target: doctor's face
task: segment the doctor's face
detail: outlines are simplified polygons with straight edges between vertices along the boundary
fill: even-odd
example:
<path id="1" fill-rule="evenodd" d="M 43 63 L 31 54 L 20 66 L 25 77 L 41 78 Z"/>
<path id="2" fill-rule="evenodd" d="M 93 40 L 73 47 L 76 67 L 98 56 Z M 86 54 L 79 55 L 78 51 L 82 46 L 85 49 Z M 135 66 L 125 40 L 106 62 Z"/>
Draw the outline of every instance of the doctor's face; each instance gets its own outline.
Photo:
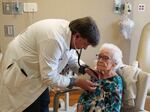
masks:
<path id="1" fill-rule="evenodd" d="M 71 45 L 72 48 L 77 49 L 87 49 L 87 48 L 90 44 L 86 38 L 81 37 L 79 33 L 78 33 L 74 35 L 73 34 Z"/>

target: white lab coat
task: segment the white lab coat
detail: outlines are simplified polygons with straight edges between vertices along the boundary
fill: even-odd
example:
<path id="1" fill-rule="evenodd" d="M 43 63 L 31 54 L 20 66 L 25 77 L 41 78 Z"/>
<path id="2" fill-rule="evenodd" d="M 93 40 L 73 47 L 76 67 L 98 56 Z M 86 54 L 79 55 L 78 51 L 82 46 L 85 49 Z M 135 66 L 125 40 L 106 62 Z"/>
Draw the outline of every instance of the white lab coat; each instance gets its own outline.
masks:
<path id="1" fill-rule="evenodd" d="M 70 46 L 71 32 L 69 28 L 69 22 L 64 20 L 57 19 L 46 19 L 48 20 L 43 20 L 36 23 L 30 26 L 22 33 L 17 36 L 9 45 L 4 57 L 2 67 L 2 73 L 0 77 L 1 82 L 0 83 L 0 112 L 20 112 L 27 108 L 31 104 L 32 104 L 49 85 L 53 85 L 61 87 L 67 87 L 71 80 L 67 77 L 59 74 L 67 63 L 74 72 L 78 72 L 79 67 L 77 61 L 77 57 L 74 49 L 70 50 Z M 25 73 L 21 72 L 21 69 L 25 71 Z"/>

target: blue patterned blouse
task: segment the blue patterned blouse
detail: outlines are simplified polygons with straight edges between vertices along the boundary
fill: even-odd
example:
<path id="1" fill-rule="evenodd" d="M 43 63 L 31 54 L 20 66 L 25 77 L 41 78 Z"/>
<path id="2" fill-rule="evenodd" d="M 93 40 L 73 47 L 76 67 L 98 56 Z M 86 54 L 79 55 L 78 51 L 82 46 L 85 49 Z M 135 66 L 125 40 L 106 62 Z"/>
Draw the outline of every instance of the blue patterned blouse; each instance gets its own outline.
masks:
<path id="1" fill-rule="evenodd" d="M 123 83 L 121 77 L 118 75 L 115 76 L 110 78 L 104 79 L 95 80 L 94 82 L 98 83 L 99 85 L 97 87 L 95 92 L 94 93 L 85 91 L 85 92 L 82 93 L 79 99 L 78 103 L 83 105 L 84 106 L 83 108 L 83 112 L 94 112 L 98 110 L 98 112 L 120 112 L 122 99 L 123 85 Z"/>

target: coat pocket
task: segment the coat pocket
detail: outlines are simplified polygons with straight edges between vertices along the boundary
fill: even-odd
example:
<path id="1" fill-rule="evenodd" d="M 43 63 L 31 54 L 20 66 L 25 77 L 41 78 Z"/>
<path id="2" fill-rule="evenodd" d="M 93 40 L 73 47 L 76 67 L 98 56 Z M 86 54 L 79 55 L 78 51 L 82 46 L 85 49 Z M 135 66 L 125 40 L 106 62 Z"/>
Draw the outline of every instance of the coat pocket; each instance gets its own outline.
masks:
<path id="1" fill-rule="evenodd" d="M 22 69 L 20 68 L 16 62 L 15 62 L 11 64 L 10 64 L 4 72 L 4 76 L 3 74 L 4 78 L 4 83 L 7 88 L 13 93 L 14 93 L 21 89 L 23 85 L 24 86 L 26 82 L 27 84 L 28 78 L 26 72 Z"/>

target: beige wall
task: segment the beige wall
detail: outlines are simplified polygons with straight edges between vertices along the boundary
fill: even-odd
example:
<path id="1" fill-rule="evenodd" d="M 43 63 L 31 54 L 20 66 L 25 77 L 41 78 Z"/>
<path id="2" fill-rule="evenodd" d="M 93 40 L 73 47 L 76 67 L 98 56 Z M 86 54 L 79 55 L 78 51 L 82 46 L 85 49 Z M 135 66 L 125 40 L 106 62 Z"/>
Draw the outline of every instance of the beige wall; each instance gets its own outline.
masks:
<path id="1" fill-rule="evenodd" d="M 137 53 L 138 47 L 139 42 L 142 30 L 145 24 L 146 25 L 149 21 L 150 23 L 150 11 L 149 13 L 150 9 L 150 0 L 134 0 L 133 3 L 134 7 L 133 8 L 133 19 L 135 22 L 135 26 L 131 40 L 130 55 L 130 62 L 134 62 L 132 61 L 136 60 Z M 145 11 L 143 12 L 139 12 L 138 9 L 138 4 L 145 4 L 146 8 L 145 6 Z"/>
<path id="2" fill-rule="evenodd" d="M 1 9 L 0 18 L 0 44 L 2 52 L 4 52 L 6 48 L 8 43 L 12 38 L 8 37 L 4 37 L 4 32 L 3 25 L 6 24 L 14 24 L 15 26 L 15 35 L 16 35 L 26 27 L 32 23 L 39 20 L 47 18 L 63 18 L 69 20 L 75 19 L 76 18 L 85 16 L 89 16 L 93 17 L 96 21 L 100 30 L 101 34 L 101 41 L 99 45 L 95 48 L 93 48 L 89 47 L 86 53 L 84 50 L 82 57 L 83 60 L 93 67 L 94 63 L 95 55 L 99 49 L 100 45 L 105 42 L 110 42 L 115 44 L 119 46 L 123 51 L 124 59 L 123 57 L 124 62 L 128 64 L 129 63 L 130 49 L 130 41 L 123 38 L 120 33 L 118 23 L 120 16 L 113 13 L 113 0 L 34 0 L 38 5 L 38 12 L 34 14 L 28 13 L 30 14 L 24 13 L 21 15 L 2 15 L 2 0 L 1 0 L 0 5 L 0 11 Z M 33 2 L 30 0 L 21 0 L 24 2 Z M 6 0 L 9 1 L 13 1 L 11 0 Z M 140 32 L 140 29 L 137 30 Z M 137 0 L 134 2 L 136 3 Z"/>

